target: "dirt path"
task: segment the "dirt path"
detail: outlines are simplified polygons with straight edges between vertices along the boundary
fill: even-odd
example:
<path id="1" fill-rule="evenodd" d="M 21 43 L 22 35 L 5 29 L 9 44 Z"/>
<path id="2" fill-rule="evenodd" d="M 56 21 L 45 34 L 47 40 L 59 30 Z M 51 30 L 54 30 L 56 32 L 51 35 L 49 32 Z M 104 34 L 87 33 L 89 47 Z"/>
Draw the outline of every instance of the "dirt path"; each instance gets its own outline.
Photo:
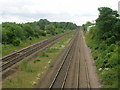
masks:
<path id="1" fill-rule="evenodd" d="M 66 79 L 64 88 L 100 88 L 101 86 L 99 79 L 96 73 L 96 67 L 94 65 L 94 61 L 90 53 L 90 49 L 87 46 L 85 40 L 85 38 L 82 31 L 78 31 L 79 35 L 78 34 L 76 41 L 77 39 L 77 43 L 75 43 L 75 47 L 72 54 L 73 56 L 72 60 L 70 61 L 72 62 L 70 66 L 68 74 Z M 41 79 L 37 86 L 35 87 L 40 88 L 49 88 L 49 87 L 55 76 L 57 71 L 61 64 L 63 60 L 62 57 L 64 57 L 64 53 L 65 54 L 67 50 L 65 50 L 62 55 L 57 58 L 59 59 L 57 59 L 52 62 L 50 67 L 46 73 Z"/>
<path id="2" fill-rule="evenodd" d="M 81 54 L 80 52 L 81 56 L 80 54 L 81 58 L 81 63 L 84 63 L 80 65 L 84 65 L 81 67 L 81 69 L 86 68 L 88 73 L 89 82 L 90 84 L 90 88 L 100 88 L 101 86 L 100 81 L 98 77 L 96 72 L 96 68 L 94 64 L 94 61 L 91 55 L 90 50 L 87 46 L 85 40 L 85 38 L 82 31 L 80 31 L 81 36 L 80 40 L 81 38 L 81 43 L 80 41 L 81 45 L 81 49 L 80 47 L 81 50 Z M 83 81 L 85 80 L 81 80 L 79 81 Z M 81 87 L 83 87 L 82 84 Z M 83 71 L 85 70 L 80 70 Z M 82 77 L 81 79 L 83 79 Z"/>
<path id="3" fill-rule="evenodd" d="M 96 72 L 96 66 L 94 64 L 94 60 L 92 56 L 91 55 L 90 49 L 87 47 L 85 40 L 85 38 L 82 31 L 81 32 L 81 40 L 82 38 L 81 42 L 83 43 L 82 46 L 82 52 L 84 53 L 82 53 L 84 56 L 85 61 L 86 60 L 87 69 L 88 69 L 89 76 L 91 87 L 92 88 L 100 88 L 101 86 L 99 78 Z"/>

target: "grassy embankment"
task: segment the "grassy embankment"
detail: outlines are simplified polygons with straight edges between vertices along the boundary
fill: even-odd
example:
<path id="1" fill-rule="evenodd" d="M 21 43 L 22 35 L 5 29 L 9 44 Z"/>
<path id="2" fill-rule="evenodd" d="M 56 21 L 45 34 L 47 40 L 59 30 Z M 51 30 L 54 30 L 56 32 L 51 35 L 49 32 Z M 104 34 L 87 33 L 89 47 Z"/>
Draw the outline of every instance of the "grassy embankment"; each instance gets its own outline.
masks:
<path id="1" fill-rule="evenodd" d="M 45 36 L 43 36 L 39 38 L 32 38 L 32 40 L 27 39 L 27 40 L 23 40 L 23 41 L 22 40 L 19 46 L 13 46 L 12 44 L 2 44 L 2 45 L 0 44 L 0 47 L 2 47 L 2 48 L 0 48 L 1 51 L 2 51 L 2 56 L 4 56 L 9 54 L 17 50 L 24 48 L 25 47 L 29 46 L 29 45 L 32 45 L 32 44 L 42 41 L 43 40 L 53 36 L 53 35 L 50 36 L 51 35 L 45 37 Z M 66 33 L 69 32 L 69 30 L 66 30 L 64 33 Z M 1 49 L 2 49 L 2 50 Z"/>
<path id="2" fill-rule="evenodd" d="M 118 58 L 119 60 L 118 56 L 119 58 L 118 52 L 120 52 L 120 46 L 119 48 L 120 42 L 116 42 L 115 44 L 112 44 L 108 46 L 109 45 L 105 44 L 105 41 L 101 42 L 100 41 L 95 39 L 96 38 L 92 38 L 94 34 L 94 32 L 93 34 L 94 30 L 92 30 L 88 33 L 85 33 L 87 43 L 90 48 L 91 48 L 92 52 L 91 52 L 93 57 L 94 57 L 96 68 L 97 66 L 97 72 L 101 80 L 103 85 L 102 87 L 105 88 L 117 88 L 118 86 L 118 75 L 119 75 L 118 71 L 120 67 L 120 65 L 118 63 Z"/>
<path id="3" fill-rule="evenodd" d="M 70 39 L 75 33 L 68 35 L 60 40 L 55 44 L 49 48 L 43 51 L 37 55 L 37 57 L 28 62 L 25 61 L 27 60 L 22 61 L 17 72 L 14 74 L 6 78 L 3 82 L 3 88 L 33 88 L 41 77 L 44 72 L 45 74 L 45 72 L 49 66 L 50 62 L 56 58 L 60 53 L 67 45 L 70 40 Z"/>
<path id="4" fill-rule="evenodd" d="M 13 46 L 12 44 L 8 44 L 4 45 L 5 44 L 0 45 L 2 46 L 2 55 L 4 56 L 11 53 L 15 51 L 23 48 L 38 42 L 47 38 L 48 37 L 40 37 L 42 38 L 37 39 L 39 38 L 33 38 L 32 40 L 28 40 L 22 41 L 20 45 L 18 46 Z"/>

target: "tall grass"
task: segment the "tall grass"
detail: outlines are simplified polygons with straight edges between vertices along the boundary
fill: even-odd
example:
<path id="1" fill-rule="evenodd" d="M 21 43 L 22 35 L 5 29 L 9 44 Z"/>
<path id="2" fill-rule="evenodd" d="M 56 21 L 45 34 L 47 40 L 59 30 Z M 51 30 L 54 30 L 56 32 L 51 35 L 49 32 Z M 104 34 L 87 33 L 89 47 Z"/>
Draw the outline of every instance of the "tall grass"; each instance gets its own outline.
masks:
<path id="1" fill-rule="evenodd" d="M 27 61 L 22 61 L 20 65 L 20 69 L 23 71 L 30 72 L 34 72 L 34 71 L 33 67 L 30 66 Z"/>
<path id="2" fill-rule="evenodd" d="M 47 53 L 44 51 L 43 50 L 40 54 L 40 57 L 49 57 Z"/>

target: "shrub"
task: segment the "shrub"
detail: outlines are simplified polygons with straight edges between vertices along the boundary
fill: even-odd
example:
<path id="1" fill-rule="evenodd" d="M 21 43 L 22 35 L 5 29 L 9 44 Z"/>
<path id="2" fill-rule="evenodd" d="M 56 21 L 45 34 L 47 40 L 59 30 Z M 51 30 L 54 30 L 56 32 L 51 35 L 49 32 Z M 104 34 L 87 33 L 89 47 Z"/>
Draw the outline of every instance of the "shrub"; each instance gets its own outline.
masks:
<path id="1" fill-rule="evenodd" d="M 29 37 L 29 40 L 32 40 L 32 37 Z"/>
<path id="2" fill-rule="evenodd" d="M 117 85 L 118 79 L 118 73 L 116 69 L 111 69 L 107 70 L 103 70 L 100 75 L 101 78 L 105 86 L 106 84 L 108 88 L 109 85 L 109 87 L 112 86 L 112 88 L 117 88 L 118 86 L 117 87 L 118 83 Z"/>
<path id="3" fill-rule="evenodd" d="M 111 36 L 113 37 L 108 38 L 107 41 L 106 41 L 108 45 L 111 45 L 113 42 L 114 44 L 116 39 L 115 36 Z"/>
<path id="4" fill-rule="evenodd" d="M 35 63 L 41 61 L 40 59 L 34 59 L 33 62 Z"/>
<path id="5" fill-rule="evenodd" d="M 118 65 L 118 60 L 119 62 L 118 57 L 118 53 L 117 52 L 113 52 L 111 57 L 109 61 L 109 62 L 112 66 L 113 67 L 117 65 Z"/>
<path id="6" fill-rule="evenodd" d="M 113 52 L 116 46 L 114 45 L 116 44 L 111 44 L 109 48 L 108 48 L 110 52 Z"/>
<path id="7" fill-rule="evenodd" d="M 48 53 L 47 55 L 44 51 L 40 53 L 40 57 L 48 57 Z"/>
<path id="8" fill-rule="evenodd" d="M 16 39 L 11 43 L 15 46 L 19 46 L 21 41 L 19 40 L 21 39 Z"/>
<path id="9" fill-rule="evenodd" d="M 99 49 L 104 50 L 108 49 L 107 48 L 107 45 L 103 43 L 102 42 L 99 46 Z"/>

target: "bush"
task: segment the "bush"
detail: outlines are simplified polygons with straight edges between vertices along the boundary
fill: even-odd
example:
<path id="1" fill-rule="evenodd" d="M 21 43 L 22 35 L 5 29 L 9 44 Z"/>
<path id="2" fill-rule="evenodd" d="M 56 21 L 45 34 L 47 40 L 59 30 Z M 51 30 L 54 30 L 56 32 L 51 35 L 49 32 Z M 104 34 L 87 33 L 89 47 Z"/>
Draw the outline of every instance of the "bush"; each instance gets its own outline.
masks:
<path id="1" fill-rule="evenodd" d="M 104 88 L 105 86 L 109 87 L 116 88 L 118 87 L 118 82 L 117 84 L 118 80 L 118 73 L 116 69 L 115 68 L 113 69 L 103 70 L 100 75 L 101 78 L 104 84 Z"/>
<path id="2" fill-rule="evenodd" d="M 40 59 L 34 59 L 33 62 L 34 63 L 41 61 Z"/>
<path id="3" fill-rule="evenodd" d="M 117 88 L 118 84 L 118 72 L 120 65 L 119 67 L 120 60 L 118 60 L 120 55 L 117 53 L 120 53 L 120 47 L 119 49 L 120 43 L 120 19 L 118 17 L 119 15 L 117 14 L 118 12 L 111 9 L 112 8 L 104 7 L 100 7 L 102 8 L 98 8 L 98 9 L 100 13 L 97 19 L 96 20 L 95 27 L 88 33 L 86 33 L 88 45 L 90 46 L 92 50 L 92 54 L 95 59 L 95 63 L 98 70 L 98 72 L 103 82 L 103 87 L 112 88 Z M 88 25 L 86 24 L 82 26 L 85 30 L 85 25 Z"/>
<path id="4" fill-rule="evenodd" d="M 114 66 L 118 65 L 118 60 L 119 62 L 118 58 L 119 60 L 118 56 L 118 52 L 116 51 L 117 52 L 113 52 L 111 57 L 109 61 L 109 63 L 113 66 L 111 67 L 116 67 Z"/>
<path id="5" fill-rule="evenodd" d="M 48 53 L 47 55 L 44 51 L 40 53 L 40 57 L 48 57 Z"/>
<path id="6" fill-rule="evenodd" d="M 107 45 L 103 43 L 102 42 L 99 46 L 99 49 L 104 50 L 108 49 L 107 48 Z"/>
<path id="7" fill-rule="evenodd" d="M 46 36 L 46 32 L 45 32 L 41 30 L 40 31 L 40 35 L 42 36 Z"/>
<path id="8" fill-rule="evenodd" d="M 15 46 L 19 46 L 21 41 L 19 40 L 21 39 L 16 39 L 11 43 Z"/>
<path id="9" fill-rule="evenodd" d="M 32 37 L 29 37 L 29 40 L 32 40 Z"/>
<path id="10" fill-rule="evenodd" d="M 116 38 L 114 37 L 116 36 L 111 36 L 113 37 L 108 38 L 106 41 L 108 45 L 110 45 L 114 43 L 115 43 Z"/>

